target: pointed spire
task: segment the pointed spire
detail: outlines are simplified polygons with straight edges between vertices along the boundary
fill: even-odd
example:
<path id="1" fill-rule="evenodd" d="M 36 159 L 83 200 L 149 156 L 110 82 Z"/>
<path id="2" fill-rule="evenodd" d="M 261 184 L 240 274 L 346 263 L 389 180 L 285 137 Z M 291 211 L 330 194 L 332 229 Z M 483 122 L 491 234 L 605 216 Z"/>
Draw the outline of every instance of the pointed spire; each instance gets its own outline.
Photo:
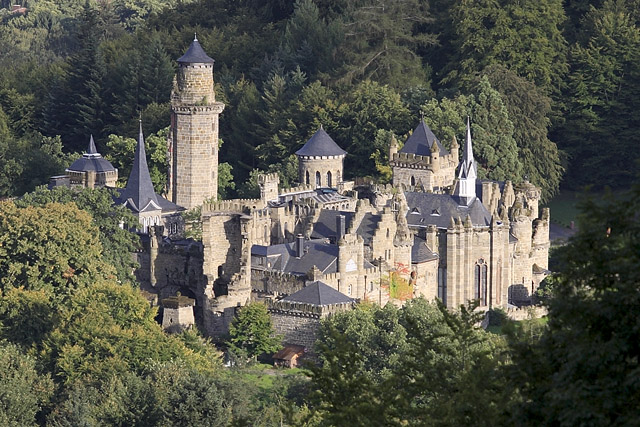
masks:
<path id="1" fill-rule="evenodd" d="M 470 126 L 470 120 L 467 116 L 467 132 L 463 156 L 459 166 L 458 177 L 459 179 L 454 194 L 459 197 L 460 202 L 468 206 L 476 197 L 476 192 L 477 166 L 473 154 Z"/>
<path id="2" fill-rule="evenodd" d="M 186 53 L 176 61 L 182 63 L 206 63 L 213 64 L 214 60 L 207 55 L 201 46 L 196 36 L 194 34 L 194 39 Z"/>
<path id="3" fill-rule="evenodd" d="M 139 212 L 145 209 L 151 201 L 155 205 L 152 209 L 159 209 L 158 201 L 150 176 L 146 156 L 142 126 L 142 121 L 140 120 L 139 134 L 138 141 L 135 151 L 134 160 L 132 168 L 127 185 L 121 195 L 121 200 L 129 203 L 133 209 Z"/>
<path id="4" fill-rule="evenodd" d="M 98 154 L 95 144 L 94 139 L 92 134 L 91 134 L 88 148 L 87 153 L 87 154 L 92 155 Z"/>

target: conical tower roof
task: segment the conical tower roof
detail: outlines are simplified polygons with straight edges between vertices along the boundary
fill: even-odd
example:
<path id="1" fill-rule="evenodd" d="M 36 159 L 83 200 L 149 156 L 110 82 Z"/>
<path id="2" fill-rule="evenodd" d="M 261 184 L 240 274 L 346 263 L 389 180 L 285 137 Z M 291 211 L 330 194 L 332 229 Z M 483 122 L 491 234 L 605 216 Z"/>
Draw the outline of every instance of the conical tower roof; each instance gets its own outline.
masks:
<path id="1" fill-rule="evenodd" d="M 151 180 L 146 158 L 142 128 L 142 124 L 140 123 L 139 137 L 134 156 L 134 161 L 127 185 L 120 197 L 122 201 L 135 211 L 140 212 L 151 210 L 159 210 L 160 206 Z"/>
<path id="2" fill-rule="evenodd" d="M 209 63 L 213 64 L 214 60 L 207 55 L 201 46 L 199 42 L 195 36 L 193 41 L 185 54 L 178 59 L 177 62 L 182 63 Z"/>
<path id="3" fill-rule="evenodd" d="M 347 154 L 343 149 L 339 147 L 335 141 L 324 131 L 322 125 L 318 130 L 306 143 L 302 148 L 295 153 L 297 156 L 343 156 Z"/>
<path id="4" fill-rule="evenodd" d="M 400 151 L 402 153 L 412 154 L 424 156 L 430 156 L 432 152 L 431 148 L 435 142 L 439 150 L 440 155 L 448 155 L 449 153 L 426 124 L 422 118 L 419 124 L 411 135 L 407 140 Z"/>
<path id="5" fill-rule="evenodd" d="M 83 156 L 72 163 L 66 171 L 79 172 L 106 172 L 115 171 L 115 169 L 109 161 L 103 158 L 96 148 L 93 136 L 91 135 L 87 151 Z"/>

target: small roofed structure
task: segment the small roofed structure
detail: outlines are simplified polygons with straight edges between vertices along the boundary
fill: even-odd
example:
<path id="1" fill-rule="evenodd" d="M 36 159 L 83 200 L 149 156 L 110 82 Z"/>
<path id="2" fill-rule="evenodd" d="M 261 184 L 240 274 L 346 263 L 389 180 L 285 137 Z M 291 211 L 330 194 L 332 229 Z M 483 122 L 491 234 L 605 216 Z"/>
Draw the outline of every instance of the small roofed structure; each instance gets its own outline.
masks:
<path id="1" fill-rule="evenodd" d="M 312 185 L 316 188 L 335 188 L 339 183 L 343 181 L 343 165 L 344 159 L 347 153 L 341 148 L 337 144 L 326 132 L 321 126 L 315 134 L 306 142 L 304 146 L 295 153 L 298 157 L 299 163 L 299 180 L 301 184 Z"/>
<path id="2" fill-rule="evenodd" d="M 61 185 L 88 188 L 116 187 L 116 182 L 118 178 L 118 170 L 97 151 L 93 136 L 91 135 L 87 151 L 83 155 L 83 156 L 72 163 L 66 170 L 66 176 L 51 177 L 50 187 L 60 186 Z"/>
<path id="3" fill-rule="evenodd" d="M 291 345 L 302 346 L 308 354 L 313 355 L 320 320 L 337 313 L 350 310 L 357 304 L 358 300 L 351 298 L 320 281 L 314 281 L 298 291 L 277 301 L 269 301 L 269 309 L 276 332 L 283 335 L 284 346 Z"/>
<path id="4" fill-rule="evenodd" d="M 168 333 L 178 333 L 190 328 L 194 325 L 195 321 L 193 307 L 195 304 L 195 300 L 181 295 L 177 295 L 166 298 L 162 300 L 163 312 L 163 317 L 162 326 Z"/>
<path id="5" fill-rule="evenodd" d="M 299 359 L 303 357 L 305 353 L 305 349 L 303 346 L 295 345 L 286 345 L 284 348 L 273 355 L 273 360 L 274 366 L 281 367 L 290 368 L 294 368 L 298 367 Z"/>

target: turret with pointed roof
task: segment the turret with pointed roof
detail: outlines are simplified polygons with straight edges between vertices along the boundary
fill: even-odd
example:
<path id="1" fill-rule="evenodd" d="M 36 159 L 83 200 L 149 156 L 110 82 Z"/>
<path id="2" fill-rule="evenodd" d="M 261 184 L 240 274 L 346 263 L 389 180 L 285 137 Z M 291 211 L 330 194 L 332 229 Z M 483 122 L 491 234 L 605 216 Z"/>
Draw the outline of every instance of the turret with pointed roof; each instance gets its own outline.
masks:
<path id="1" fill-rule="evenodd" d="M 413 133 L 409 136 L 400 151 L 390 150 L 390 165 L 393 171 L 393 185 L 402 185 L 406 187 L 428 191 L 438 191 L 453 184 L 457 162 L 457 148 L 454 149 L 455 156 L 450 153 L 428 126 L 422 117 Z"/>
<path id="2" fill-rule="evenodd" d="M 169 145 L 170 152 L 168 177 L 169 197 L 173 202 L 188 209 L 202 205 L 204 200 L 217 198 L 218 184 L 218 174 L 219 114 L 224 110 L 224 103 L 216 102 L 214 89 L 213 68 L 214 60 L 206 54 L 196 36 L 185 54 L 177 60 L 179 68 L 171 96 L 172 120 Z"/>
<path id="3" fill-rule="evenodd" d="M 295 153 L 298 157 L 299 163 L 299 182 L 314 186 L 315 188 L 324 187 L 334 188 L 343 178 L 343 162 L 347 152 L 340 148 L 337 144 L 327 133 L 321 125 L 314 135 L 306 142 L 304 146 Z"/>
<path id="4" fill-rule="evenodd" d="M 91 134 L 87 151 L 83 156 L 75 161 L 66 169 L 66 173 L 69 178 L 69 185 L 81 186 L 89 188 L 110 187 L 115 187 L 118 176 L 118 172 L 109 161 L 103 158 L 97 150 L 92 134 Z"/>

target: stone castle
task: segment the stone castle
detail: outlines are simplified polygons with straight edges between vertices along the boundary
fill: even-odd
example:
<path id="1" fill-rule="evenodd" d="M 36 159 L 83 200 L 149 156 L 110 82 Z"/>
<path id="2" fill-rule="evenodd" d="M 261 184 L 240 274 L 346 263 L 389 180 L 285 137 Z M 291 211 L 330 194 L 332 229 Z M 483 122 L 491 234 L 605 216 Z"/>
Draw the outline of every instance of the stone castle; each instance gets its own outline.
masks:
<path id="1" fill-rule="evenodd" d="M 254 299 L 268 303 L 277 325 L 291 344 L 309 344 L 310 319 L 317 319 L 352 306 L 358 300 L 380 304 L 395 303 L 418 296 L 440 300 L 451 309 L 475 299 L 482 310 L 523 304 L 548 272 L 549 210 L 539 211 L 540 190 L 530 183 L 497 182 L 478 179 L 469 120 L 461 158 L 455 137 L 449 152 L 422 119 L 400 150 L 396 139 L 390 140 L 389 159 L 393 174 L 392 185 L 358 184 L 344 179 L 344 159 L 346 154 L 322 127 L 296 152 L 299 162 L 298 187 L 280 189 L 278 174 L 264 174 L 259 177 L 260 199 L 217 201 L 218 149 L 218 124 L 224 104 L 215 101 L 213 62 L 196 39 L 178 61 L 179 67 L 171 98 L 171 130 L 168 144 L 169 166 L 167 199 L 154 192 L 149 176 L 141 127 L 131 177 L 115 202 L 127 206 L 140 220 L 139 230 L 146 250 L 135 254 L 140 264 L 137 275 L 143 289 L 154 294 L 161 301 L 178 294 L 195 300 L 195 321 L 212 337 L 225 332 L 237 308 Z M 92 141 L 82 163 L 68 168 L 67 176 L 53 178 L 68 185 L 113 186 L 118 174 L 96 151 Z M 181 212 L 201 206 L 202 241 L 183 238 L 186 225 Z M 306 331 L 296 338 L 295 330 Z"/>

